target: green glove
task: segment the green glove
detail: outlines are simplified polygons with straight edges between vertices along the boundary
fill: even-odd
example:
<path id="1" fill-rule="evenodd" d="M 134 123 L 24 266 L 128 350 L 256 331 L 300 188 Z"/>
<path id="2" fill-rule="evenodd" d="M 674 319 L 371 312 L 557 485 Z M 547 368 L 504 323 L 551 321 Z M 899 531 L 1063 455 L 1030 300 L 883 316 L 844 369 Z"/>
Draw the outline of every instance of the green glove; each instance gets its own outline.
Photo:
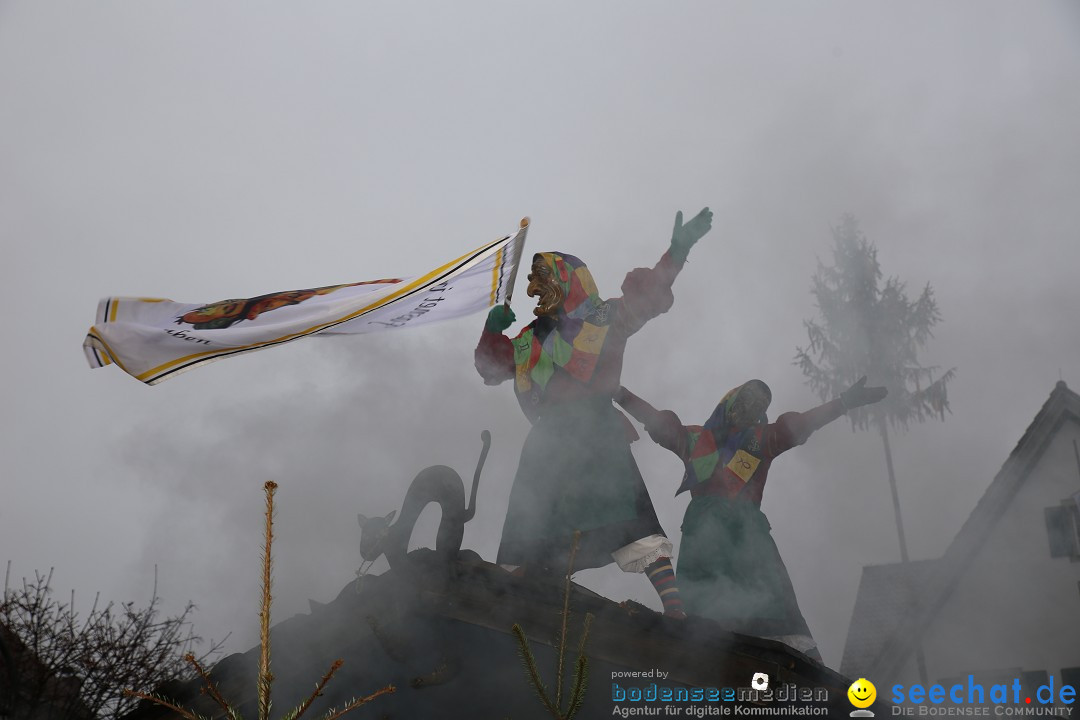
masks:
<path id="1" fill-rule="evenodd" d="M 887 391 L 885 387 L 864 387 L 868 377 L 864 376 L 848 389 L 840 393 L 840 398 L 845 410 L 849 410 L 866 405 L 872 404 L 880 401 L 887 395 Z"/>
<path id="2" fill-rule="evenodd" d="M 670 252 L 673 259 L 680 264 L 685 261 L 693 245 L 711 229 L 712 213 L 707 206 L 701 211 L 689 222 L 684 225 L 682 212 L 678 211 L 676 217 L 671 241 Z"/>
<path id="3" fill-rule="evenodd" d="M 485 330 L 489 332 L 500 333 L 509 328 L 516 319 L 515 315 L 511 308 L 505 305 L 496 305 L 489 311 L 485 326 Z"/>

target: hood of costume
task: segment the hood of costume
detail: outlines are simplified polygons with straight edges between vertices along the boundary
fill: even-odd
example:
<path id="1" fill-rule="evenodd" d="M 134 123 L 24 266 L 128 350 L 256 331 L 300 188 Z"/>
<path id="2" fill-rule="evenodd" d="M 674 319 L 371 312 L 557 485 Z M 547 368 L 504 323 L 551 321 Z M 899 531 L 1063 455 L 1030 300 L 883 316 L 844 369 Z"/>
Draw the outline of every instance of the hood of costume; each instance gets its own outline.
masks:
<path id="1" fill-rule="evenodd" d="M 736 425 L 733 418 L 733 410 L 741 393 L 752 392 L 751 385 L 763 386 L 771 401 L 771 392 L 766 384 L 759 380 L 752 380 L 734 388 L 725 394 L 703 426 L 689 427 L 690 455 L 685 475 L 676 495 L 710 479 L 719 466 L 723 472 L 732 474 L 744 483 L 748 482 L 760 461 L 761 437 L 769 421 L 764 409 L 752 425 Z"/>
<path id="2" fill-rule="evenodd" d="M 527 326 L 513 340 L 515 371 L 515 390 L 519 396 L 527 397 L 534 403 L 541 400 L 549 381 L 559 368 L 585 385 L 590 381 L 602 350 L 611 320 L 608 303 L 600 298 L 590 271 L 580 259 L 563 252 L 545 252 L 534 255 L 534 262 L 540 260 L 551 269 L 553 278 L 562 288 L 564 300 L 554 315 L 541 316 Z"/>

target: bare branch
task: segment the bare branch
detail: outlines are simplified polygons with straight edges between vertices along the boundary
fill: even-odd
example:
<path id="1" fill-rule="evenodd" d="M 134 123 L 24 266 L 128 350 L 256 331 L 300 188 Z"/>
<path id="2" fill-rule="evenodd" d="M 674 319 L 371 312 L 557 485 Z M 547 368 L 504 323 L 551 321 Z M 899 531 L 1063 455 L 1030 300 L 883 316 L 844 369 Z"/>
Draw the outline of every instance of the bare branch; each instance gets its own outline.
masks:
<path id="1" fill-rule="evenodd" d="M 132 603 L 101 606 L 97 596 L 89 613 L 83 618 L 75 610 L 73 593 L 69 604 L 58 602 L 52 594 L 52 571 L 45 575 L 35 571 L 34 581 L 23 580 L 21 589 L 8 588 L 0 605 L 0 623 L 7 627 L 21 645 L 17 667 L 21 683 L 16 701 L 21 713 L 47 707 L 55 715 L 69 717 L 117 718 L 134 708 L 138 698 L 122 691 L 129 688 L 146 693 L 169 681 L 193 677 L 182 658 L 201 641 L 191 630 L 189 618 L 195 606 L 189 603 L 179 616 L 160 618 L 160 599 L 154 594 L 148 607 L 138 608 Z M 201 656 L 204 660 L 219 651 L 220 643 Z"/>

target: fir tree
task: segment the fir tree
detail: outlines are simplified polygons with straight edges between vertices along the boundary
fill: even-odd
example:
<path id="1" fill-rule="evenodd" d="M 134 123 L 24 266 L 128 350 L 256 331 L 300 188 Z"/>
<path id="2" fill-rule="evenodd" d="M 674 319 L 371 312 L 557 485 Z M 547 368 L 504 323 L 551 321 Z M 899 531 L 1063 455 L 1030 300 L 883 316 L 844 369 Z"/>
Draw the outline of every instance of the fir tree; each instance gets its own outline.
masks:
<path id="1" fill-rule="evenodd" d="M 833 265 L 827 268 L 819 261 L 812 288 L 821 319 L 804 321 L 810 346 L 797 349 L 795 361 L 822 400 L 834 398 L 864 374 L 872 385 L 884 385 L 889 392 L 884 401 L 849 411 L 853 429 L 874 429 L 879 433 L 883 443 L 902 561 L 909 561 L 889 437 L 889 428 L 906 430 L 910 423 L 937 417 L 943 420 L 949 408 L 947 386 L 955 375 L 955 367 L 941 373 L 937 366 L 922 366 L 917 356 L 942 318 L 929 283 L 915 301 L 908 297 L 905 284 L 893 276 L 884 281 L 874 244 L 865 239 L 854 216 L 846 215 L 833 230 Z M 925 666 L 920 645 L 916 645 L 917 663 L 925 683 Z"/>
<path id="2" fill-rule="evenodd" d="M 834 230 L 833 266 L 827 268 L 819 261 L 812 288 L 821 319 L 803 321 L 809 336 L 809 348 L 798 348 L 795 362 L 822 400 L 833 398 L 865 374 L 869 384 L 886 386 L 889 395 L 881 402 L 854 409 L 848 415 L 854 429 L 876 429 L 882 437 L 903 562 L 908 560 L 889 440 L 889 427 L 907 429 L 910 423 L 937 417 L 943 420 L 948 409 L 947 384 L 955 377 L 955 367 L 941 374 L 936 366 L 921 366 L 917 355 L 932 336 L 932 328 L 942 319 L 929 283 L 915 301 L 908 297 L 905 284 L 893 276 L 881 283 L 883 275 L 877 259 L 877 248 L 862 235 L 855 218 L 847 214 Z"/>

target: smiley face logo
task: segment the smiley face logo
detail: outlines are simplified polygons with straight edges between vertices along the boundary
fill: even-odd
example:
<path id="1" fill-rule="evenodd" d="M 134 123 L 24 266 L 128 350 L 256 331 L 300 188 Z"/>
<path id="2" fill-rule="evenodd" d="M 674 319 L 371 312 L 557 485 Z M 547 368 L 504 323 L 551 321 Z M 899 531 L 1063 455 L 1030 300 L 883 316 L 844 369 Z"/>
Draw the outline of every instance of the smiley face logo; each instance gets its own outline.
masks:
<path id="1" fill-rule="evenodd" d="M 861 678 L 852 683 L 847 692 L 849 700 L 854 707 L 862 709 L 867 708 L 873 704 L 876 698 L 876 688 L 872 683 L 864 678 Z"/>

